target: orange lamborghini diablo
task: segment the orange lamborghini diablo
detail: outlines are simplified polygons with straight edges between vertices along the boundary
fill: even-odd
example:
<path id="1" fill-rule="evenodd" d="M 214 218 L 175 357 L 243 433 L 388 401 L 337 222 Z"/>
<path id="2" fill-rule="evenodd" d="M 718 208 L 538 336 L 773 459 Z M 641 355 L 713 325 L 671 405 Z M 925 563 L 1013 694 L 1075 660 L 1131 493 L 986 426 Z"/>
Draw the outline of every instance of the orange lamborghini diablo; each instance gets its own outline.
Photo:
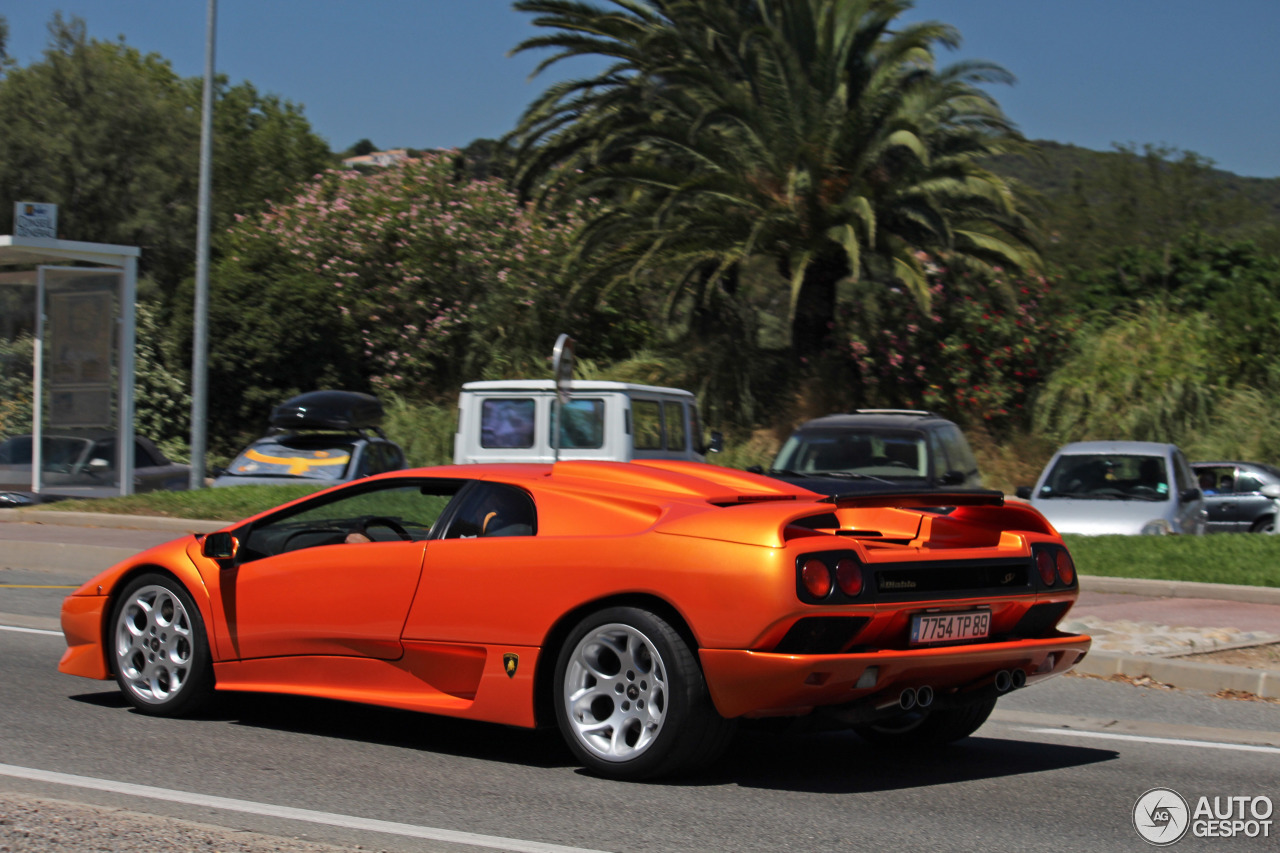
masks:
<path id="1" fill-rule="evenodd" d="M 725 746 L 738 717 L 806 717 L 875 739 L 940 743 L 968 736 L 986 720 L 1000 694 L 1067 671 L 1088 652 L 1090 639 L 1056 629 L 1078 593 L 1072 557 L 1050 525 L 1026 504 L 1006 505 L 996 492 L 823 496 L 765 477 L 689 461 L 451 466 L 393 472 L 329 489 L 203 536 L 189 536 L 143 552 L 95 577 L 65 600 L 61 619 L 68 646 L 58 668 L 64 673 L 117 681 L 127 700 L 144 713 L 173 716 L 194 711 L 215 689 L 305 694 L 529 727 L 556 724 L 579 761 L 600 775 L 632 779 L 677 772 L 709 761 Z"/>

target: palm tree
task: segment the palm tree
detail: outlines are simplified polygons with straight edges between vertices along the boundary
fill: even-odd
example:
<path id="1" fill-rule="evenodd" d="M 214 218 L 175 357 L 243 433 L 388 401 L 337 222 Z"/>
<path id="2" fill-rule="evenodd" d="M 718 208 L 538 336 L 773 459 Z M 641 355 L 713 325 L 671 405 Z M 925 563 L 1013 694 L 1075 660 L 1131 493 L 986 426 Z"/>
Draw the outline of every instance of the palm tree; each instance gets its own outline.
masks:
<path id="1" fill-rule="evenodd" d="M 923 302 L 929 299 L 922 262 L 927 254 L 945 253 L 975 265 L 1029 266 L 1036 261 L 1026 218 L 1010 185 L 983 166 L 985 159 L 1023 144 L 1015 129 L 980 84 L 1011 79 L 998 65 L 972 62 L 936 69 L 933 48 L 958 45 L 957 31 L 938 22 L 893 26 L 911 0 L 610 0 L 608 9 L 570 0 L 520 0 L 515 8 L 540 15 L 534 22 L 554 32 L 524 42 L 515 50 L 556 49 L 538 70 L 574 56 L 607 56 L 615 62 L 597 75 L 552 86 L 526 112 L 517 131 L 524 188 L 558 186 L 612 202 L 587 230 L 582 248 L 600 274 L 634 276 L 655 270 L 669 272 L 668 299 L 719 288 L 744 261 L 761 255 L 774 258 L 786 288 L 792 348 L 804 355 L 822 347 L 835 317 L 837 283 L 850 277 L 906 287 Z"/>

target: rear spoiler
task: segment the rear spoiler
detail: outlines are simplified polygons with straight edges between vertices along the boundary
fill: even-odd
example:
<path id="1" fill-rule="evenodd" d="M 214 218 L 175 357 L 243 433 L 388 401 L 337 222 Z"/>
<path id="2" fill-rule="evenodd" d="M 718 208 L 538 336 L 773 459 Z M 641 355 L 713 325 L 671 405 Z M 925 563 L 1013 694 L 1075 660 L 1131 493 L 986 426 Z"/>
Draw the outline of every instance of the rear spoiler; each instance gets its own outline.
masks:
<path id="1" fill-rule="evenodd" d="M 937 492 L 904 491 L 864 492 L 832 495 L 819 501 L 835 504 L 838 508 L 857 507 L 945 508 L 961 506 L 1004 506 L 1004 493 L 997 490 L 974 489 Z"/>

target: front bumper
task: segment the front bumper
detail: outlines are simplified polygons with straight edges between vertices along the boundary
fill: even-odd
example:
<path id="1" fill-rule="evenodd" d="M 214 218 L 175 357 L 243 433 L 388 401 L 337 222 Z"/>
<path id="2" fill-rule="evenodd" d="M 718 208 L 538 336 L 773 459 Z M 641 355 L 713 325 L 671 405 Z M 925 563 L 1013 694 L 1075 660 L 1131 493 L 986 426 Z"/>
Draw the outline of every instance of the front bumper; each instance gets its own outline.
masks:
<path id="1" fill-rule="evenodd" d="M 1092 643 L 1089 636 L 1059 633 L 1048 638 L 850 654 L 796 655 L 734 650 L 702 649 L 700 656 L 709 691 L 717 709 L 724 717 L 802 715 L 822 706 L 891 703 L 904 688 L 928 686 L 944 701 L 963 700 L 964 694 L 989 689 L 999 671 L 1023 670 L 1028 684 L 1066 672 L 1087 654 Z"/>

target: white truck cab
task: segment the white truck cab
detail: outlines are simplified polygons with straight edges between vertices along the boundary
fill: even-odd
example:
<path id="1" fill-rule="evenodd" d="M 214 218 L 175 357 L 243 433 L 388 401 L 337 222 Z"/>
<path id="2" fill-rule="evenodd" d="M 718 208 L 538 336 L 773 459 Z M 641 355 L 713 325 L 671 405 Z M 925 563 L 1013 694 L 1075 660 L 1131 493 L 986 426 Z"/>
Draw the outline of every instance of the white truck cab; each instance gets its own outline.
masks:
<path id="1" fill-rule="evenodd" d="M 693 393 L 679 389 L 609 381 L 574 381 L 570 382 L 570 401 L 560 408 L 559 459 L 627 461 L 635 459 L 677 459 L 703 461 L 705 452 L 720 450 L 720 437 L 713 434 L 710 446 L 704 446 Z M 551 441 L 556 382 L 549 380 L 476 381 L 464 384 L 459 400 L 459 420 L 454 446 L 454 463 L 521 462 L 552 463 L 557 457 Z"/>

